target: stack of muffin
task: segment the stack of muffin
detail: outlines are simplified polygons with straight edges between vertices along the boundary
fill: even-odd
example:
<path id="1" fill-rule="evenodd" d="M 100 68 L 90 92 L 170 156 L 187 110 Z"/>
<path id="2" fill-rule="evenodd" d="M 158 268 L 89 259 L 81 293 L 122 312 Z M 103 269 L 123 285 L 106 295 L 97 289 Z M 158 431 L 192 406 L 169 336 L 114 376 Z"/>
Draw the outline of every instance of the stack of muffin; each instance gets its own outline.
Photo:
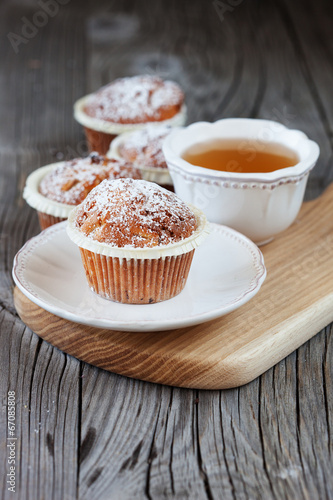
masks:
<path id="1" fill-rule="evenodd" d="M 84 128 L 90 153 L 88 157 L 48 165 L 36 170 L 28 177 L 23 195 L 29 205 L 37 210 L 41 229 L 45 229 L 54 224 L 68 219 L 67 228 L 68 235 L 80 249 L 83 265 L 90 288 L 100 296 L 115 301 L 134 304 L 158 302 L 175 296 L 184 288 L 195 249 L 207 234 L 207 222 L 205 216 L 194 207 L 189 207 L 173 193 L 172 181 L 162 153 L 163 140 L 171 132 L 172 127 L 184 125 L 186 118 L 186 109 L 183 90 L 176 83 L 153 76 L 144 75 L 117 79 L 96 92 L 78 100 L 74 106 L 74 117 Z"/>

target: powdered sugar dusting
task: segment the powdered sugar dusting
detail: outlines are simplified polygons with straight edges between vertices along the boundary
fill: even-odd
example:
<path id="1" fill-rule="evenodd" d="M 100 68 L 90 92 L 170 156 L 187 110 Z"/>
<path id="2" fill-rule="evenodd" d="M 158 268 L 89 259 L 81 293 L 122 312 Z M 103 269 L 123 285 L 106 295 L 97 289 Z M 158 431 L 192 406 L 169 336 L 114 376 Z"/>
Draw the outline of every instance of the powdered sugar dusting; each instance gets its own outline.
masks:
<path id="1" fill-rule="evenodd" d="M 129 135 L 123 143 L 119 145 L 119 152 L 122 157 L 144 167 L 148 167 L 167 168 L 167 166 L 162 149 L 163 142 L 167 135 L 171 132 L 172 128 L 169 126 L 157 126 L 149 125 L 143 129 L 134 132 Z"/>
<path id="2" fill-rule="evenodd" d="M 122 78 L 118 79 L 102 88 L 91 96 L 86 106 L 85 110 L 88 115 L 102 120 L 120 123 L 143 123 L 149 121 L 162 121 L 170 118 L 179 112 L 184 100 L 184 94 L 180 87 L 174 82 L 168 80 L 164 81 L 156 76 L 144 75 L 132 77 Z"/>
<path id="3" fill-rule="evenodd" d="M 159 246 L 180 241 L 190 236 L 197 227 L 197 221 L 195 216 L 188 206 L 178 197 L 173 193 L 153 183 L 141 180 L 124 179 L 105 180 L 90 193 L 77 209 L 75 224 L 85 235 L 94 240 L 117 247 L 134 247 L 139 248 Z"/>
<path id="4" fill-rule="evenodd" d="M 131 163 L 124 160 L 110 159 L 100 156 L 96 153 L 91 153 L 87 158 L 77 158 L 67 162 L 63 163 L 47 174 L 42 180 L 39 186 L 39 192 L 44 196 L 52 200 L 70 205 L 76 205 L 80 203 L 92 189 L 105 179 L 113 179 L 127 177 L 141 179 L 141 173 Z"/>

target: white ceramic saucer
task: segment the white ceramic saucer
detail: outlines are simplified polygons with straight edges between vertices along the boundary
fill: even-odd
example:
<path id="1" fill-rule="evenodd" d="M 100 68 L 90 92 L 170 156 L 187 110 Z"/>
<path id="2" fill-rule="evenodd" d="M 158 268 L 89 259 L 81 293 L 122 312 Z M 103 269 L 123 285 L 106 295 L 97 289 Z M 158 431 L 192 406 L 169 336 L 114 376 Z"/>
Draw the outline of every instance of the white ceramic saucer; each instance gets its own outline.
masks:
<path id="1" fill-rule="evenodd" d="M 44 309 L 60 317 L 79 323 L 107 329 L 136 332 L 169 330 L 199 324 L 216 318 L 231 312 L 247 302 L 258 292 L 266 276 L 266 271 L 262 255 L 258 247 L 243 235 L 227 227 L 211 223 L 211 233 L 195 253 L 187 284 L 179 295 L 165 302 L 146 305 L 132 305 L 115 303 L 102 298 L 91 291 L 87 284 L 78 248 L 69 239 L 65 230 L 67 221 L 52 226 L 28 241 L 16 255 L 13 264 L 13 277 L 17 286 L 30 300 Z"/>

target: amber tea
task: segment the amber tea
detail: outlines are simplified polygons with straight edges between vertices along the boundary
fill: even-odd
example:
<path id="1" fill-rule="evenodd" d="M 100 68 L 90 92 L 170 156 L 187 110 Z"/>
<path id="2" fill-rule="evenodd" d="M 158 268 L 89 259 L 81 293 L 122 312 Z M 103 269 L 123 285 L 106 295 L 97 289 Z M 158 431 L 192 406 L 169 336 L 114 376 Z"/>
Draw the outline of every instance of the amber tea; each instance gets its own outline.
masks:
<path id="1" fill-rule="evenodd" d="M 215 170 L 232 172 L 247 173 L 265 173 L 293 166 L 299 162 L 299 156 L 291 149 L 277 143 L 267 143 L 256 141 L 237 139 L 239 140 L 221 140 L 208 142 L 194 145 L 189 148 L 182 154 L 182 158 L 193 165 Z"/>

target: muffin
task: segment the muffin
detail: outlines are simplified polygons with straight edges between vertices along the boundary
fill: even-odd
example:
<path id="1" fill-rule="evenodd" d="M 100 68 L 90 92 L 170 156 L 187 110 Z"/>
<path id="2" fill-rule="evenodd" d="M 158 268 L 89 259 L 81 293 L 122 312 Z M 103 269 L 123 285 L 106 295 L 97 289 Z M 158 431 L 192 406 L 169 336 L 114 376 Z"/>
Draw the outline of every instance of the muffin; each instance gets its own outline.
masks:
<path id="1" fill-rule="evenodd" d="M 190 207 L 173 193 L 153 183 L 144 180 L 118 179 L 104 181 L 91 191 L 82 203 L 73 209 L 68 218 L 67 232 L 71 240 L 78 245 L 89 286 L 95 292 L 102 297 L 118 302 L 134 304 L 149 304 L 169 299 L 180 293 L 185 286 L 195 249 L 201 243 L 208 232 L 206 219 L 203 213 L 194 207 Z"/>
<path id="2" fill-rule="evenodd" d="M 72 209 L 74 205 L 81 203 L 90 191 L 102 181 L 105 179 L 113 179 L 129 177 L 136 179 L 141 179 L 141 173 L 133 164 L 124 160 L 107 158 L 96 153 L 92 153 L 87 158 L 77 158 L 70 161 L 60 162 L 42 167 L 30 174 L 27 180 L 23 195 L 28 204 L 37 210 L 40 226 L 42 230 L 49 226 L 67 219 L 69 213 Z"/>
<path id="3" fill-rule="evenodd" d="M 164 125 L 155 126 L 149 125 L 141 129 L 133 132 L 121 134 L 111 143 L 107 157 L 121 158 L 132 162 L 140 169 L 143 179 L 154 182 L 170 190 L 173 190 L 173 182 L 166 163 L 162 148 L 164 140 L 174 128 Z"/>
<path id="4" fill-rule="evenodd" d="M 91 151 L 97 151 L 101 154 L 106 154 L 113 139 L 121 133 L 137 130 L 150 123 L 157 124 L 166 124 L 174 126 L 184 125 L 186 116 L 186 108 L 184 102 L 184 94 L 179 85 L 172 81 L 162 79 L 158 77 L 149 75 L 140 75 L 132 77 L 119 78 L 95 92 L 80 99 L 74 104 L 74 117 L 84 128 L 88 144 Z"/>

